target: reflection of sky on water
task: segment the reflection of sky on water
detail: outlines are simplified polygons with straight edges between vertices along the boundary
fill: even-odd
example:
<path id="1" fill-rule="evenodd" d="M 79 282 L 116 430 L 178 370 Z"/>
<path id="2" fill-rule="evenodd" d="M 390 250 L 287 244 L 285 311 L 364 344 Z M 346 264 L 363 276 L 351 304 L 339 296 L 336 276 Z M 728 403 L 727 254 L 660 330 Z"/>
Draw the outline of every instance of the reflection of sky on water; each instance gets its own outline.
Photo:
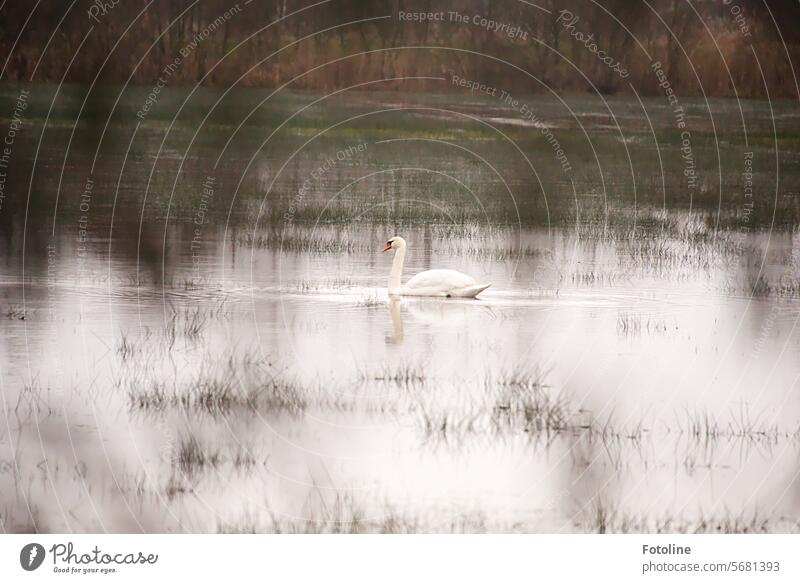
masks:
<path id="1" fill-rule="evenodd" d="M 385 286 L 390 260 L 378 252 L 385 232 L 353 234 L 363 252 L 318 254 L 206 243 L 200 282 L 183 285 L 196 275 L 185 234 L 171 230 L 157 268 L 141 261 L 137 279 L 136 257 L 97 241 L 80 282 L 71 239 L 60 239 L 55 286 L 48 288 L 46 265 L 27 266 L 24 293 L 25 319 L 4 319 L 0 355 L 4 415 L 11 438 L 0 443 L 4 460 L 16 460 L 15 470 L 1 475 L 10 527 L 25 528 L 29 504 L 43 530 L 212 530 L 250 520 L 263 525 L 271 512 L 285 518 L 319 516 L 321 503 L 343 493 L 364 503 L 364 515 L 378 517 L 391 510 L 443 527 L 460 516 L 482 516 L 487 524 L 530 530 L 573 530 L 598 501 L 636 516 L 723 515 L 731 509 L 774 511 L 776 517 L 797 515 L 797 438 L 735 438 L 737 428 L 794 433 L 799 425 L 797 301 L 753 298 L 724 293 L 726 281 L 747 281 L 747 269 L 736 264 L 693 273 L 654 274 L 623 265 L 611 246 L 576 241 L 568 235 L 526 232 L 519 236 L 524 245 L 548 250 L 547 254 L 491 260 L 447 251 L 469 240 L 413 246 L 424 235 L 412 231 L 405 277 L 428 267 L 445 266 L 479 275 L 495 284 L 479 301 L 404 299 L 387 303 Z M 314 388 L 328 400 L 351 403 L 346 407 L 309 406 L 302 414 L 269 409 L 215 417 L 174 408 L 165 413 L 148 413 L 130 407 L 120 343 L 123 335 L 136 345 L 141 382 L 190 383 L 231 355 L 251 351 L 265 360 L 237 380 L 289 378 Z M 547 435 L 470 433 L 456 426 L 447 440 L 420 431 L 418 405 L 457 416 L 475 409 L 489 380 L 515 371 L 542 375 L 549 391 L 564 397 L 577 420 L 618 429 L 610 444 L 580 431 Z M 180 475 L 174 454 L 189 434 L 227 460 L 190 475 Z M 163 332 L 174 310 L 183 313 L 199 308 L 210 315 L 195 343 L 179 337 L 166 351 Z M 6 305 L 23 305 L 20 265 L 5 260 L 1 301 Z M 690 435 L 690 423 L 709 415 L 725 435 L 711 440 Z M 408 384 L 374 381 L 381 370 L 417 370 L 425 380 Z M 790 236 L 773 235 L 769 248 L 779 255 L 793 245 Z M 230 461 L 243 450 L 254 459 L 245 469 Z M 162 286 L 161 264 L 166 265 L 170 286 Z M 628 439 L 639 427 L 646 430 L 640 438 Z"/>

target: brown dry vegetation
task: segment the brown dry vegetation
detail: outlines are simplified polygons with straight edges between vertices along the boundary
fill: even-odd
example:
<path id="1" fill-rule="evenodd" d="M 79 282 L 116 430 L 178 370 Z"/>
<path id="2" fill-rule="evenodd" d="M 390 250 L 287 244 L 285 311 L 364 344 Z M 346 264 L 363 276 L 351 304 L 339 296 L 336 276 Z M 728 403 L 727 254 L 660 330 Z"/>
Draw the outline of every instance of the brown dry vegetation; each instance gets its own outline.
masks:
<path id="1" fill-rule="evenodd" d="M 517 0 L 466 0 L 447 2 L 396 0 L 367 2 L 332 0 L 310 8 L 316 2 L 284 0 L 251 2 L 228 0 L 159 0 L 149 5 L 140 1 L 122 1 L 94 21 L 86 14 L 93 2 L 80 0 L 70 9 L 70 3 L 11 0 L 0 4 L 0 52 L 6 65 L 3 80 L 93 82 L 153 84 L 169 63 L 213 22 L 218 21 L 168 78 L 167 85 L 202 83 L 208 85 L 278 86 L 326 62 L 341 59 L 292 81 L 292 87 L 302 89 L 330 89 L 376 79 L 403 76 L 446 76 L 447 71 L 516 92 L 568 91 L 573 92 L 631 93 L 631 84 L 641 95 L 660 93 L 651 65 L 659 60 L 673 88 L 683 94 L 717 96 L 767 96 L 796 96 L 797 83 L 791 62 L 800 61 L 797 2 L 737 0 L 731 3 L 713 2 L 604 0 L 600 2 L 538 0 L 543 10 Z M 566 32 L 556 17 L 565 8 L 580 18 L 575 30 L 594 35 L 598 45 L 630 71 L 628 78 L 621 78 Z M 447 11 L 457 11 L 470 17 L 477 14 L 524 30 L 528 39 L 509 39 L 506 35 L 473 25 L 448 22 Z M 397 16 L 400 11 L 445 11 L 444 22 L 402 22 Z M 229 19 L 218 20 L 232 6 L 239 6 Z M 515 66 L 528 72 L 542 83 L 517 70 Z M 258 64 L 279 49 L 278 55 Z"/>

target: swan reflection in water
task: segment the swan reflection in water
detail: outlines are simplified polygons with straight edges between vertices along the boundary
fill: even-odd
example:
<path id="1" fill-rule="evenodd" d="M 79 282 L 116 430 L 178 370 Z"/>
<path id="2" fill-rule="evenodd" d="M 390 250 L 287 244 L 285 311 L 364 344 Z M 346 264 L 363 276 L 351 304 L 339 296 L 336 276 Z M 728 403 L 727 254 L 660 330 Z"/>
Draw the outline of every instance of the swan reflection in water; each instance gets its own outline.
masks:
<path id="1" fill-rule="evenodd" d="M 390 297 L 388 304 L 389 313 L 391 319 L 393 332 L 392 335 L 386 336 L 386 344 L 400 344 L 403 340 L 403 324 L 401 314 L 401 302 L 400 298 L 394 297 Z"/>
<path id="2" fill-rule="evenodd" d="M 390 297 L 387 305 L 392 326 L 392 334 L 385 337 L 386 344 L 401 344 L 404 339 L 403 311 L 411 316 L 412 321 L 434 326 L 448 325 L 462 323 L 478 311 L 484 314 L 494 315 L 492 308 L 471 300 L 458 302 L 451 299 L 422 298 L 411 300 L 394 297 Z"/>

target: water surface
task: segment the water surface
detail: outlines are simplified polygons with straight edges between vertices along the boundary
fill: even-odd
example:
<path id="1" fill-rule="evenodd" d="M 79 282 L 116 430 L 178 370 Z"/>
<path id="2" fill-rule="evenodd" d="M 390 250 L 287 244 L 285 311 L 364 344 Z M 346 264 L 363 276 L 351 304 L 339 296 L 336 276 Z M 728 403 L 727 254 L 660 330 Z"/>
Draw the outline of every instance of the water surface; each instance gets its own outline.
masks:
<path id="1" fill-rule="evenodd" d="M 264 106 L 250 124 L 237 131 L 239 120 L 152 119 L 137 127 L 118 112 L 104 135 L 84 116 L 69 151 L 72 87 L 65 90 L 46 129 L 33 107 L 26 136 L 16 146 L 15 196 L 2 209 L 0 380 L 3 394 L 2 523 L 5 530 L 148 532 L 267 531 L 793 531 L 798 513 L 800 240 L 792 213 L 797 158 L 770 129 L 764 104 L 744 103 L 749 133 L 738 130 L 735 102 L 714 102 L 715 119 L 734 120 L 716 136 L 699 105 L 692 117 L 699 185 L 689 189 L 668 140 L 677 139 L 659 100 L 648 101 L 657 132 L 653 135 L 637 101 L 612 99 L 616 119 L 603 114 L 598 103 L 575 99 L 571 113 L 539 97 L 538 110 L 568 150 L 575 170 L 565 176 L 540 132 L 509 122 L 514 114 L 492 104 L 432 96 L 394 104 L 382 93 L 312 108 L 261 147 L 282 119 L 315 99 L 301 94 Z M 388 236 L 400 234 L 410 242 L 404 277 L 435 266 L 457 269 L 494 284 L 475 301 L 387 297 L 390 257 L 379 252 Z M 742 161 L 754 150 L 758 214 L 743 215 Z M 445 105 L 509 132 L 540 171 L 538 179 L 507 140 L 477 121 L 446 118 Z M 392 112 L 344 124 L 307 144 L 309 138 L 356 113 L 412 105 L 427 111 Z M 777 199 L 767 164 L 776 151 L 784 169 Z M 601 145 L 595 170 L 584 129 Z"/>

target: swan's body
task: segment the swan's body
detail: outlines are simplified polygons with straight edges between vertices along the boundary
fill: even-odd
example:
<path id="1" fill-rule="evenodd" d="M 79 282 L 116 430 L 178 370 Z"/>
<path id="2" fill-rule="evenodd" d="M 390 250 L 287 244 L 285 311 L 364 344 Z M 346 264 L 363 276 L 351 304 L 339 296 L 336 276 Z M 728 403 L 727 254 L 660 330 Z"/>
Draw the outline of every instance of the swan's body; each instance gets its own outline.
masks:
<path id="1" fill-rule="evenodd" d="M 383 251 L 395 249 L 395 253 L 390 274 L 388 291 L 390 295 L 441 297 L 458 297 L 473 298 L 492 284 L 477 284 L 473 278 L 463 273 L 448 269 L 435 269 L 422 272 L 411 278 L 405 285 L 400 284 L 407 245 L 402 237 L 396 236 L 387 241 Z"/>

